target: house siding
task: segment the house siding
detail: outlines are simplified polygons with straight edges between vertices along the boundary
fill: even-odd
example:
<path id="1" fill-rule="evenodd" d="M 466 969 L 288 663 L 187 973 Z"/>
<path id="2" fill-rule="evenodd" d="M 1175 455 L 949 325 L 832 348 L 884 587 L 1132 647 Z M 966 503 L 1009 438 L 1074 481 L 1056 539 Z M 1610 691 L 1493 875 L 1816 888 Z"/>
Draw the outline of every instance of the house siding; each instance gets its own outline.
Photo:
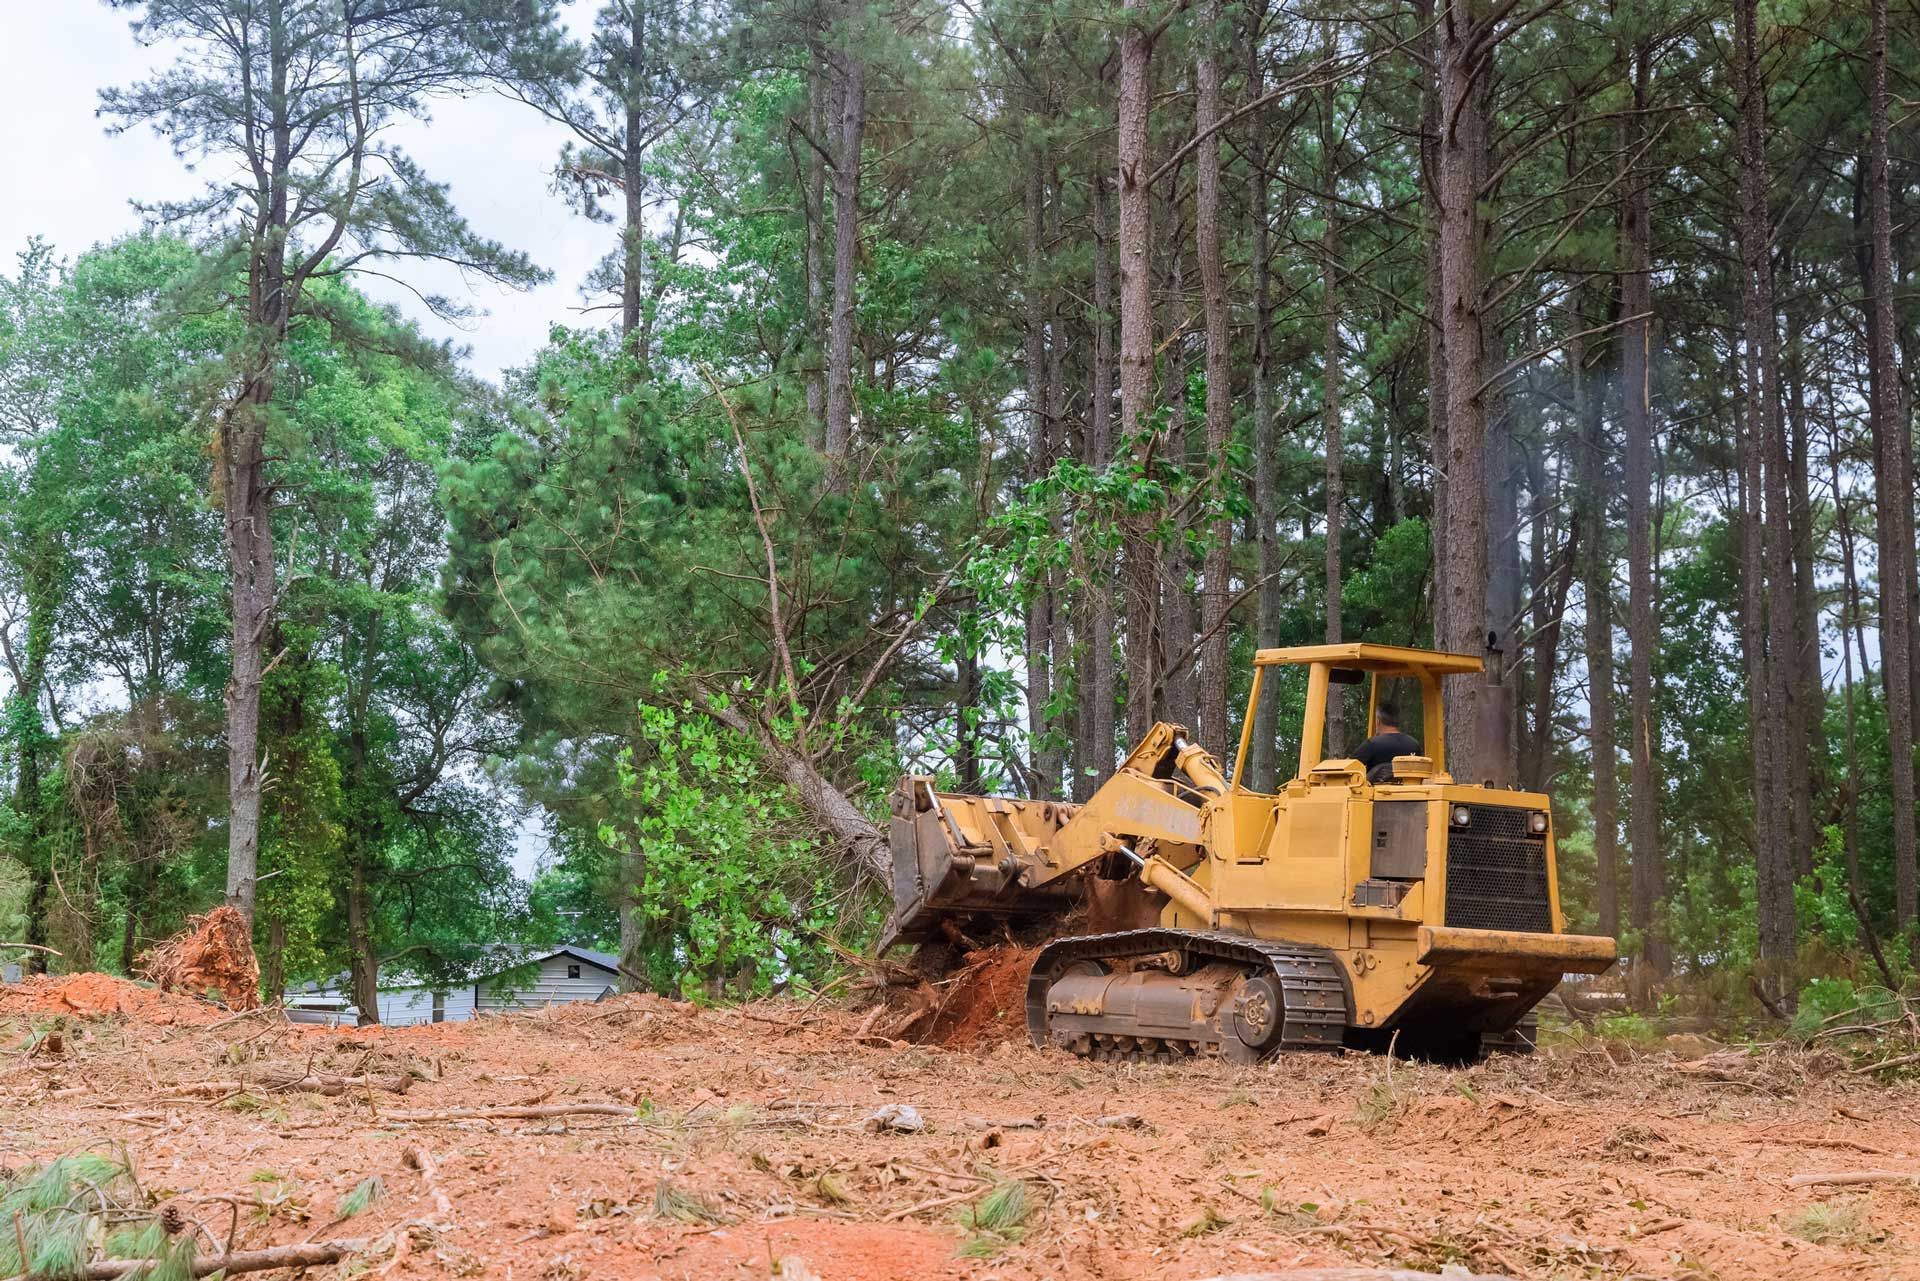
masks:
<path id="1" fill-rule="evenodd" d="M 546 958 L 541 964 L 537 976 L 524 982 L 524 986 L 511 990 L 501 986 L 498 979 L 482 980 L 473 990 L 478 1011 L 484 1013 L 534 1009 L 554 1004 L 597 1000 L 609 989 L 617 989 L 617 974 L 575 955 L 563 953 Z M 572 980 L 566 976 L 570 965 L 579 966 L 580 977 Z"/>
<path id="2" fill-rule="evenodd" d="M 434 992 L 428 988 L 381 990 L 378 999 L 380 1022 L 391 1027 L 434 1021 Z M 453 1022 L 471 1020 L 475 1010 L 474 990 L 466 985 L 443 991 L 443 1021 Z"/>

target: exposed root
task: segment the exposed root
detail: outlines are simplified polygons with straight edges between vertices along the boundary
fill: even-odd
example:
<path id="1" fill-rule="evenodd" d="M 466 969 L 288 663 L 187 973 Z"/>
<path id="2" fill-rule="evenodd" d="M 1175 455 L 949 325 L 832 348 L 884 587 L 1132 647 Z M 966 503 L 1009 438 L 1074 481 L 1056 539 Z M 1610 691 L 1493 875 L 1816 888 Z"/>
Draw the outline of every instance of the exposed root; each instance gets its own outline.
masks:
<path id="1" fill-rule="evenodd" d="M 259 1006 L 259 969 L 245 918 L 234 907 L 222 906 L 200 917 L 190 919 L 187 930 L 157 945 L 144 960 L 140 971 L 164 991 L 218 992 L 229 1007 L 246 1011 Z"/>

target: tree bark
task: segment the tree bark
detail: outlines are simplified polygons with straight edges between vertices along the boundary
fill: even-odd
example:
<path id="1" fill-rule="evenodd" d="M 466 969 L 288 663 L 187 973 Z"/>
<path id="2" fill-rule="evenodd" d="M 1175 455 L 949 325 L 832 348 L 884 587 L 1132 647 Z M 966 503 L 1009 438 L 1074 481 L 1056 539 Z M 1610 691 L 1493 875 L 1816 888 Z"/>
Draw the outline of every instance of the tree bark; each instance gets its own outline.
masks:
<path id="1" fill-rule="evenodd" d="M 247 366 L 240 397 L 222 418 L 217 437 L 219 476 L 229 560 L 231 616 L 230 678 L 225 690 L 229 775 L 229 820 L 226 901 L 252 923 L 256 898 L 263 777 L 259 750 L 260 702 L 266 667 L 264 649 L 276 596 L 276 568 L 265 454 L 265 436 L 279 362 L 287 337 L 291 301 L 286 260 L 293 125 L 286 113 L 291 62 L 281 2 L 274 0 L 269 17 L 270 132 L 266 208 L 249 250 Z"/>
<path id="2" fill-rule="evenodd" d="M 1902 931 L 1912 932 L 1920 921 L 1920 863 L 1916 862 L 1914 735 L 1913 621 L 1908 587 L 1914 576 L 1915 559 L 1910 431 L 1894 357 L 1893 264 L 1889 154 L 1888 23 L 1887 0 L 1870 0 L 1869 102 L 1870 154 L 1868 185 L 1871 268 L 1869 283 L 1869 390 L 1875 458 L 1877 528 L 1881 589 L 1881 667 L 1885 684 L 1891 766 L 1896 923 Z"/>
<path id="3" fill-rule="evenodd" d="M 1796 755 L 1807 764 L 1806 782 L 1791 789 L 1791 845 L 1796 879 L 1814 873 L 1818 840 L 1812 814 L 1813 794 L 1822 787 L 1825 732 L 1822 722 L 1826 702 L 1819 643 L 1820 618 L 1816 595 L 1816 566 L 1809 469 L 1810 457 L 1806 387 L 1805 307 L 1789 304 L 1786 309 L 1789 336 L 1785 366 L 1789 436 L 1789 515 L 1792 549 L 1794 643 L 1787 676 L 1794 688 L 1793 723 L 1789 728 Z"/>
<path id="4" fill-rule="evenodd" d="M 815 64 L 808 81 L 808 128 L 815 144 L 806 148 L 806 168 L 803 190 L 803 212 L 806 219 L 804 257 L 807 307 L 805 325 L 807 339 L 806 402 L 810 436 L 824 451 L 826 391 L 825 355 L 827 347 L 825 239 L 827 163 L 819 148 L 829 143 L 828 120 L 838 116 L 831 104 L 833 78 L 825 66 L 825 50 L 814 49 Z"/>
<path id="5" fill-rule="evenodd" d="M 835 241 L 833 271 L 833 305 L 829 323 L 825 445 L 830 459 L 842 459 L 851 446 L 853 411 L 852 371 L 856 301 L 856 280 L 859 239 L 860 165 L 866 114 L 865 89 L 866 65 L 853 46 L 859 34 L 850 30 L 842 33 L 842 45 L 836 53 L 840 107 L 833 177 Z"/>
<path id="6" fill-rule="evenodd" d="M 1037 150 L 1030 160 L 1025 192 L 1026 218 L 1025 347 L 1029 429 L 1029 482 L 1040 480 L 1052 467 L 1055 451 L 1051 421 L 1047 329 L 1049 302 L 1043 281 L 1046 186 L 1045 155 Z M 1030 791 L 1034 797 L 1052 798 L 1058 794 L 1060 765 L 1048 708 L 1053 698 L 1054 592 L 1051 571 L 1041 570 L 1026 617 L 1026 699 L 1030 739 L 1027 765 Z"/>
<path id="7" fill-rule="evenodd" d="M 357 844 L 349 853 L 350 875 L 347 898 L 347 914 L 351 995 L 358 1014 L 358 1025 L 365 1026 L 379 1023 L 378 992 L 379 959 L 375 945 L 372 900 L 366 874 L 365 861 L 371 851 Z"/>
<path id="8" fill-rule="evenodd" d="M 1846 780 L 1844 795 L 1844 853 L 1851 896 L 1862 902 L 1865 891 L 1860 866 L 1859 796 L 1860 783 L 1853 637 L 1862 632 L 1860 596 L 1855 567 L 1855 543 L 1847 497 L 1843 488 L 1839 463 L 1840 447 L 1836 432 L 1830 440 L 1828 452 L 1836 531 L 1839 537 L 1843 578 L 1840 620 L 1844 689 Z M 1859 674 L 1862 681 L 1870 675 L 1863 664 Z M 1864 643 L 1860 650 L 1864 665 Z"/>
<path id="9" fill-rule="evenodd" d="M 1642 939 L 1642 964 L 1650 977 L 1665 976 L 1672 966 L 1661 911 L 1665 885 L 1665 860 L 1660 844 L 1654 661 L 1660 645 L 1654 566 L 1653 431 L 1651 416 L 1651 293 L 1650 210 L 1644 169 L 1634 160 L 1645 128 L 1641 123 L 1649 92 L 1649 66 L 1644 43 L 1632 55 L 1632 90 L 1636 113 L 1624 130 L 1622 164 L 1626 165 L 1621 216 L 1621 306 L 1625 323 L 1621 339 L 1621 356 L 1626 485 L 1628 502 L 1630 775 L 1629 847 L 1632 857 L 1630 922 Z"/>
<path id="10" fill-rule="evenodd" d="M 1436 307 L 1445 353 L 1445 512 L 1442 551 L 1437 577 L 1444 606 L 1440 644 L 1443 649 L 1477 655 L 1484 651 L 1488 593 L 1485 450 L 1487 429 L 1482 253 L 1486 229 L 1480 205 L 1480 180 L 1486 145 L 1482 103 L 1477 81 L 1492 53 L 1479 47 L 1491 38 L 1474 15 L 1474 0 L 1443 0 L 1442 17 L 1436 29 L 1440 131 L 1437 141 L 1437 201 L 1440 296 Z M 1479 701 L 1474 680 L 1457 678 L 1448 682 L 1445 701 L 1449 773 L 1463 781 L 1476 781 L 1486 772 L 1473 743 Z"/>
<path id="11" fill-rule="evenodd" d="M 59 546 L 52 534 L 39 530 L 31 536 L 32 547 L 23 581 L 28 616 L 24 649 L 12 699 L 18 711 L 10 719 L 17 730 L 14 810 L 22 817 L 28 882 L 25 904 L 25 940 L 29 947 L 22 962 L 25 974 L 46 973 L 49 942 L 53 869 L 47 809 L 42 795 L 44 750 L 53 745 L 46 733 L 41 710 L 47 691 L 47 672 L 58 614 L 61 574 L 56 565 Z"/>
<path id="12" fill-rule="evenodd" d="M 1751 495 L 1750 515 L 1766 514 L 1748 525 L 1747 535 L 1759 545 L 1747 554 L 1747 572 L 1764 571 L 1764 578 L 1754 583 L 1750 641 L 1763 646 L 1756 665 L 1763 685 L 1754 705 L 1760 716 L 1750 728 L 1756 746 L 1755 815 L 1760 959 L 1772 991 L 1784 997 L 1779 975 L 1795 955 L 1795 930 L 1789 789 L 1804 782 L 1804 762 L 1796 760 L 1787 732 L 1793 695 L 1789 671 L 1794 640 L 1790 535 L 1788 527 L 1785 433 L 1780 411 L 1778 338 L 1772 274 L 1765 85 L 1760 67 L 1755 0 L 1735 0 L 1735 59 L 1739 77 L 1739 225 L 1746 348 L 1746 431 L 1750 453 L 1749 478 L 1761 487 Z"/>
<path id="13" fill-rule="evenodd" d="M 1085 697 L 1087 705 L 1086 740 L 1080 755 L 1083 766 L 1074 780 L 1074 799 L 1084 802 L 1111 771 L 1115 755 L 1117 687 L 1114 652 L 1115 613 L 1111 554 L 1099 549 L 1094 559 L 1087 642 L 1089 675 Z M 1113 462 L 1112 410 L 1115 355 L 1113 341 L 1114 290 L 1110 198 L 1104 176 L 1096 173 L 1093 182 L 1094 254 L 1092 290 L 1094 332 L 1087 441 L 1090 466 L 1102 471 Z"/>
<path id="14" fill-rule="evenodd" d="M 1153 339 L 1150 189 L 1147 151 L 1153 35 L 1148 28 L 1148 0 L 1123 0 L 1125 19 L 1120 41 L 1116 144 L 1119 221 L 1116 249 L 1119 269 L 1120 343 L 1119 347 L 1120 433 L 1138 466 L 1150 464 L 1157 443 L 1148 439 L 1147 428 L 1152 407 Z M 1126 724 L 1130 743 L 1143 738 L 1154 719 L 1154 691 L 1159 679 L 1154 628 L 1159 578 L 1159 553 L 1150 518 L 1133 515 L 1124 520 L 1122 556 L 1126 571 L 1127 626 L 1126 645 L 1127 677 Z"/>
<path id="15" fill-rule="evenodd" d="M 1422 65 L 1420 155 L 1422 201 L 1425 230 L 1425 294 L 1430 315 L 1427 327 L 1428 431 L 1432 475 L 1429 528 L 1432 575 L 1432 633 L 1435 646 L 1444 646 L 1449 636 L 1445 582 L 1448 479 L 1447 475 L 1448 381 L 1444 325 L 1442 315 L 1445 284 L 1442 271 L 1440 122 L 1439 41 L 1434 20 L 1434 0 L 1415 0 L 1414 7 Z"/>
<path id="16" fill-rule="evenodd" d="M 642 368 L 649 359 L 648 327 L 643 323 L 642 302 L 646 266 L 644 154 L 639 143 L 645 128 L 641 90 L 645 75 L 645 3 L 641 0 L 631 0 L 629 39 L 625 86 L 624 145 L 621 158 L 624 196 L 621 333 L 624 347 Z"/>
<path id="17" fill-rule="evenodd" d="M 1221 0 L 1207 0 L 1202 10 L 1203 33 L 1196 65 L 1196 130 L 1214 129 L 1197 150 L 1196 247 L 1202 284 L 1206 339 L 1205 365 L 1206 375 L 1205 428 L 1206 467 L 1224 495 L 1234 482 L 1227 464 L 1232 427 L 1231 348 L 1227 278 L 1221 244 L 1221 135 L 1216 126 L 1222 115 L 1220 49 L 1223 18 Z M 1203 573 L 1202 644 L 1200 654 L 1199 742 L 1224 759 L 1229 750 L 1228 687 L 1230 681 L 1227 618 L 1231 596 L 1231 541 L 1234 524 L 1222 506 L 1211 522 Z"/>
<path id="18" fill-rule="evenodd" d="M 1335 87 L 1330 83 L 1322 90 L 1320 108 L 1320 138 L 1324 229 L 1321 248 L 1322 317 L 1322 423 L 1324 442 L 1325 537 L 1324 558 L 1324 640 L 1331 645 L 1344 639 L 1342 611 L 1342 544 L 1345 498 L 1341 388 L 1341 344 L 1338 279 L 1340 246 L 1338 220 L 1338 144 L 1334 119 Z M 1343 690 L 1329 685 L 1325 709 L 1324 750 L 1329 759 L 1344 756 L 1346 739 L 1343 715 Z M 1325 56 L 1331 59 L 1334 47 L 1334 23 L 1328 22 Z M 1362 739 L 1369 727 L 1362 727 Z"/>
<path id="19" fill-rule="evenodd" d="M 1155 663 L 1159 691 L 1151 718 L 1179 724 L 1192 731 L 1197 712 L 1193 643 L 1197 634 L 1194 573 L 1187 541 L 1190 525 L 1181 514 L 1164 543 L 1156 540 L 1152 549 L 1159 576 L 1153 627 L 1157 648 Z M 1166 403 L 1162 446 L 1184 471 L 1195 465 L 1192 433 L 1188 413 L 1189 336 L 1184 327 L 1187 286 L 1184 225 L 1176 199 L 1166 202 L 1169 265 L 1164 298 L 1170 314 L 1162 327 L 1167 333 L 1161 391 Z"/>
<path id="20" fill-rule="evenodd" d="M 1249 140 L 1252 162 L 1250 215 L 1254 304 L 1252 425 L 1254 480 L 1254 517 L 1260 579 L 1257 595 L 1256 640 L 1260 649 L 1279 646 L 1285 602 L 1279 580 L 1280 563 L 1278 475 L 1279 455 L 1273 398 L 1272 339 L 1275 312 L 1271 280 L 1270 192 L 1267 173 L 1268 139 L 1263 111 L 1250 115 Z M 1264 680 L 1258 702 L 1252 710 L 1256 727 L 1245 772 L 1250 787 L 1268 793 L 1276 787 L 1278 743 L 1275 727 L 1279 709 L 1280 681 Z M 1248 45 L 1248 94 L 1256 98 L 1264 93 L 1264 71 L 1258 54 L 1260 17 L 1264 14 L 1264 2 L 1255 5 Z"/>
<path id="21" fill-rule="evenodd" d="M 1574 371 L 1573 394 L 1583 436 L 1580 454 L 1582 513 L 1587 533 L 1583 556 L 1584 636 L 1589 708 L 1589 737 L 1592 766 L 1592 812 L 1596 866 L 1595 907 L 1600 934 L 1615 936 L 1620 932 L 1617 751 L 1615 737 L 1612 569 L 1609 544 L 1607 454 L 1601 393 L 1587 370 L 1585 348 L 1577 345 L 1569 350 L 1569 362 Z"/>

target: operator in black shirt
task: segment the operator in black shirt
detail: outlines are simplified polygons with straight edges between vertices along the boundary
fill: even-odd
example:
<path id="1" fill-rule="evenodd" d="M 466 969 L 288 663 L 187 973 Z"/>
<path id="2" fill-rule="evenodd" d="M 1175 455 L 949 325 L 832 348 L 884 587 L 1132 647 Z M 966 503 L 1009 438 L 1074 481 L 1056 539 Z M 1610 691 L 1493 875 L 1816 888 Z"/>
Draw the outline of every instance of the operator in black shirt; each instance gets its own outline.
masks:
<path id="1" fill-rule="evenodd" d="M 1366 768 L 1368 781 L 1377 783 L 1391 781 L 1393 760 L 1399 756 L 1421 754 L 1419 741 L 1399 729 L 1397 708 L 1392 702 L 1382 701 L 1375 708 L 1375 733 L 1358 748 L 1354 755 Z"/>

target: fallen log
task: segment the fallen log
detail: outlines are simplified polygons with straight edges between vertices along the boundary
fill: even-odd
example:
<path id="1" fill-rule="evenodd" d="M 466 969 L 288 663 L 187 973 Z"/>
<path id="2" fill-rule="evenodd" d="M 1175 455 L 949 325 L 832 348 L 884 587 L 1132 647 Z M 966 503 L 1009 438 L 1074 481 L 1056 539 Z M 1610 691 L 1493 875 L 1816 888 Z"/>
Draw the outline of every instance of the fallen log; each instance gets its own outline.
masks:
<path id="1" fill-rule="evenodd" d="M 390 1110 L 382 1113 L 382 1120 L 398 1122 L 428 1122 L 501 1119 L 545 1119 L 579 1115 L 594 1115 L 636 1117 L 637 1109 L 630 1105 L 610 1103 L 556 1104 L 555 1105 L 458 1108 L 430 1111 L 408 1110 Z"/>
<path id="2" fill-rule="evenodd" d="M 1920 1185 L 1920 1172 L 1906 1171 L 1867 1170 L 1861 1171 L 1801 1174 L 1790 1177 L 1787 1182 L 1790 1188 L 1802 1188 L 1820 1186 L 1850 1186 L 1883 1183 L 1907 1183 Z"/>
<path id="3" fill-rule="evenodd" d="M 1391 1268 L 1337 1267 L 1314 1267 L 1267 1272 L 1226 1274 L 1206 1279 L 1206 1281 L 1515 1281 L 1505 1274 L 1468 1273 L 1463 1271 L 1451 1271 L 1442 1274 Z"/>
<path id="4" fill-rule="evenodd" d="M 367 1248 L 368 1242 L 363 1238 L 323 1241 L 230 1252 L 222 1255 L 195 1259 L 191 1275 L 197 1278 L 219 1273 L 229 1275 L 285 1268 L 306 1268 L 336 1263 Z M 88 1264 L 73 1274 L 88 1281 L 110 1281 L 151 1268 L 154 1261 L 147 1259 L 107 1259 Z M 5 1281 L 29 1281 L 28 1274 L 20 1274 Z"/>
<path id="5" fill-rule="evenodd" d="M 250 1079 L 229 1079 L 182 1083 L 166 1091 L 162 1097 L 188 1098 L 199 1097 L 224 1097 L 252 1090 L 264 1090 L 271 1093 L 298 1091 L 333 1096 L 376 1089 L 391 1093 L 405 1093 L 410 1089 L 413 1079 L 410 1073 L 370 1074 L 354 1076 L 283 1072 L 266 1074 Z"/>
<path id="6" fill-rule="evenodd" d="M 444 1219 L 450 1219 L 453 1214 L 453 1208 L 450 1200 L 438 1182 L 438 1167 L 425 1145 L 416 1145 L 408 1148 L 404 1154 L 404 1163 L 419 1172 L 423 1182 L 434 1202 L 436 1212 Z"/>

